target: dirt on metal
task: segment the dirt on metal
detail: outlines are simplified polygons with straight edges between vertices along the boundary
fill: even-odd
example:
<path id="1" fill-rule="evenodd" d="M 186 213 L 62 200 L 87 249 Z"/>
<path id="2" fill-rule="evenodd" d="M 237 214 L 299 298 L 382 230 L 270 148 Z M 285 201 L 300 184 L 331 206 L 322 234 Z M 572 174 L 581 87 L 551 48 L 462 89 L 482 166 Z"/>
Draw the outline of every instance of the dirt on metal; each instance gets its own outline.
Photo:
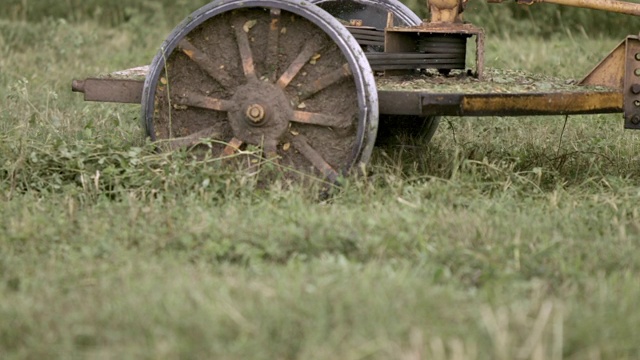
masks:
<path id="1" fill-rule="evenodd" d="M 296 148 L 294 138 L 301 135 L 325 162 L 338 171 L 346 166 L 356 140 L 359 111 L 356 88 L 352 78 L 345 79 L 301 101 L 298 92 L 323 75 L 341 68 L 346 61 L 337 45 L 319 29 L 303 18 L 284 12 L 280 19 L 277 73 L 279 77 L 293 64 L 310 37 L 315 33 L 322 43 L 322 49 L 305 62 L 288 84 L 273 83 L 268 41 L 271 18 L 263 11 L 238 11 L 220 15 L 206 22 L 187 36 L 189 42 L 212 61 L 212 65 L 229 76 L 230 83 L 225 86 L 215 80 L 183 51 L 177 49 L 167 58 L 166 75 L 160 79 L 156 99 L 154 127 L 156 139 L 184 138 L 197 133 L 214 134 L 219 137 L 211 146 L 212 156 L 225 156 L 231 149 L 225 143 L 242 141 L 242 146 L 265 145 L 264 151 L 278 156 L 279 165 L 295 169 L 292 173 L 307 173 L 322 178 L 324 174 L 324 164 L 313 163 L 317 156 L 309 157 L 306 145 L 303 152 Z M 201 96 L 222 100 L 215 103 L 222 111 L 213 110 L 214 106 L 207 108 L 180 105 L 181 98 L 190 97 L 184 89 L 199 92 Z M 250 28 L 240 30 L 247 34 L 253 65 L 247 63 L 247 55 L 241 54 L 233 26 L 239 19 L 250 24 Z M 266 113 L 265 124 L 246 125 L 242 119 L 247 112 L 256 108 L 245 108 L 247 104 L 251 107 L 259 103 Z M 339 127 L 305 123 L 299 120 L 311 112 L 341 123 Z M 243 109 L 226 109 L 226 100 Z M 254 70 L 255 75 L 247 75 L 248 70 Z M 286 120 L 282 114 L 289 115 Z"/>
<path id="2" fill-rule="evenodd" d="M 506 93 L 514 94 L 527 93 L 539 93 L 599 91 L 611 91 L 609 87 L 595 86 L 580 86 L 575 79 L 565 79 L 538 74 L 527 73 L 523 71 L 488 68 L 484 72 L 485 80 L 479 80 L 463 72 L 453 72 L 448 76 L 442 75 L 435 71 L 429 71 L 403 76 L 387 76 L 377 78 L 378 90 L 428 91 L 432 93 L 459 93 L 463 94 Z"/>

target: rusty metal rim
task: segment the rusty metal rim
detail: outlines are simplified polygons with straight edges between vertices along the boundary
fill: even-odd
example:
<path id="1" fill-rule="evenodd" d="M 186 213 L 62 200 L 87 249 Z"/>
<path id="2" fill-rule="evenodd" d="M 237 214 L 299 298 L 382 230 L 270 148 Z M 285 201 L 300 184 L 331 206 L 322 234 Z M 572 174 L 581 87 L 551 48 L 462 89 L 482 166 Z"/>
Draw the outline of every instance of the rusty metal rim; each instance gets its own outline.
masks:
<path id="1" fill-rule="evenodd" d="M 350 0 L 353 2 L 383 10 L 393 13 L 394 17 L 405 25 L 410 26 L 415 26 L 422 23 L 422 19 L 409 8 L 399 1 L 395 0 Z M 337 2 L 342 0 L 311 0 L 310 2 L 313 4 L 319 5 L 323 3 Z"/>
<path id="2" fill-rule="evenodd" d="M 220 14 L 236 9 L 256 7 L 263 8 L 275 8 L 291 12 L 305 18 L 319 27 L 337 44 L 350 66 L 358 94 L 359 117 L 356 141 L 344 172 L 360 163 L 367 163 L 371 155 L 375 142 L 378 126 L 378 105 L 377 90 L 373 73 L 365 56 L 355 38 L 331 15 L 320 8 L 302 0 L 222 0 L 212 2 L 204 6 L 193 13 L 174 29 L 163 43 L 159 51 L 151 63 L 148 76 L 145 80 L 142 97 L 142 120 L 147 134 L 151 139 L 155 140 L 153 121 L 155 91 L 166 59 L 174 50 L 181 39 L 205 21 Z"/>

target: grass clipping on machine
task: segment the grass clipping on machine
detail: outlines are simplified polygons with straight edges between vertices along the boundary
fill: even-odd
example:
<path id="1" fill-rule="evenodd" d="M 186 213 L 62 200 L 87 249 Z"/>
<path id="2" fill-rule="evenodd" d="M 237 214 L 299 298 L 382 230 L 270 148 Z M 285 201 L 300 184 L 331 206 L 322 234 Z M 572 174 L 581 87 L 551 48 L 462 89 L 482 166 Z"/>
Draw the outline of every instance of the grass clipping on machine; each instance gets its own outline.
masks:
<path id="1" fill-rule="evenodd" d="M 484 79 L 480 80 L 465 73 L 455 73 L 449 76 L 441 75 L 434 71 L 429 71 L 418 74 L 413 74 L 401 76 L 382 76 L 377 78 L 378 90 L 395 91 L 428 91 L 432 93 L 456 93 L 469 94 L 492 93 L 534 93 L 603 91 L 612 90 L 606 87 L 590 86 L 582 86 L 574 79 L 566 79 L 539 74 L 534 74 L 519 70 L 489 68 L 484 71 Z"/>

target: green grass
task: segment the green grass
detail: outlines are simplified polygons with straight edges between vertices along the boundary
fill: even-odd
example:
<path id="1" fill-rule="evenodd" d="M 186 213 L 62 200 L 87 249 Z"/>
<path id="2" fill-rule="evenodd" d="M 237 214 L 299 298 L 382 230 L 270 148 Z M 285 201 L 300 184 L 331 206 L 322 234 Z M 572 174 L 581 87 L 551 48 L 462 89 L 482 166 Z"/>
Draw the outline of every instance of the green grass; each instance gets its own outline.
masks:
<path id="1" fill-rule="evenodd" d="M 520 5 L 513 1 L 507 1 L 497 4 L 491 4 L 484 0 L 475 0 L 467 3 L 464 15 L 465 19 L 482 26 L 492 35 L 499 34 L 504 36 L 515 35 L 535 35 L 549 37 L 555 34 L 580 33 L 592 36 L 609 36 L 622 37 L 634 32 L 640 25 L 640 18 L 627 15 L 550 4 Z M 151 27 L 158 18 L 175 25 L 194 10 L 211 1 L 205 0 L 128 0 L 125 5 L 119 0 L 3 0 L 3 10 L 0 14 L 2 19 L 38 22 L 48 19 L 65 19 L 72 22 L 96 21 L 104 25 L 117 26 L 134 21 L 144 21 Z M 428 17 L 426 0 L 400 0 L 422 17 Z M 632 3 L 638 0 L 627 0 Z"/>
<path id="2" fill-rule="evenodd" d="M 0 242 L 0 359 L 148 358 L 299 359 L 634 359 L 639 357 L 637 300 L 640 295 L 640 238 L 638 134 L 623 130 L 621 115 L 571 116 L 561 139 L 564 117 L 490 118 L 446 118 L 429 146 L 404 139 L 398 144 L 376 149 L 366 178 L 350 180 L 328 200 L 317 200 L 314 190 L 276 183 L 262 188 L 255 178 L 191 159 L 187 154 L 156 154 L 143 137 L 137 106 L 85 103 L 69 90 L 71 79 L 148 63 L 172 24 L 161 16 L 135 17 L 115 28 L 56 20 L 31 23 L 0 19 Z M 487 65 L 579 78 L 620 40 L 572 33 L 547 39 L 507 36 L 487 40 Z"/>

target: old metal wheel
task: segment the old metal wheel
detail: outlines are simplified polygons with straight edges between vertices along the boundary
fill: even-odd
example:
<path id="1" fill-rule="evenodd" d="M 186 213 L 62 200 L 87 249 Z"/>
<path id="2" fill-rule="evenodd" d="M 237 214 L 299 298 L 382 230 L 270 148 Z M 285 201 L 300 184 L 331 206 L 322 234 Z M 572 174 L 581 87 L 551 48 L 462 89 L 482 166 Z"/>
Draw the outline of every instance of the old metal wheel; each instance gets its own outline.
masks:
<path id="1" fill-rule="evenodd" d="M 363 26 L 373 27 L 382 31 L 386 25 L 388 12 L 394 14 L 394 26 L 412 26 L 421 24 L 423 20 L 409 8 L 398 0 L 311 0 L 311 2 L 319 6 L 337 18 L 347 22 L 352 19 L 358 19 L 363 20 Z M 436 116 L 421 117 L 417 116 L 397 116 L 380 114 L 379 127 L 377 139 L 379 144 L 393 143 L 405 137 L 410 137 L 425 145 L 431 140 L 439 125 L 440 117 Z M 363 46 L 368 51 L 376 51 L 377 47 Z"/>
<path id="2" fill-rule="evenodd" d="M 213 2 L 195 12 L 172 32 L 153 61 L 143 89 L 143 117 L 148 136 L 153 140 L 161 140 L 170 147 L 191 147 L 205 137 L 215 140 L 207 150 L 217 157 L 233 158 L 236 152 L 248 146 L 262 149 L 263 158 L 274 160 L 285 177 L 295 179 L 307 177 L 323 178 L 333 182 L 352 168 L 368 161 L 375 141 L 378 121 L 377 92 L 374 79 L 365 56 L 350 33 L 324 10 L 299 0 L 228 0 Z"/>
<path id="3" fill-rule="evenodd" d="M 387 14 L 392 13 L 395 19 L 394 26 L 409 26 L 421 24 L 422 20 L 414 12 L 401 2 L 396 0 L 312 0 L 310 2 L 319 6 L 337 18 L 347 21 L 354 19 L 358 19 L 363 20 L 363 25 L 374 27 L 381 30 L 385 28 L 387 20 Z"/>

